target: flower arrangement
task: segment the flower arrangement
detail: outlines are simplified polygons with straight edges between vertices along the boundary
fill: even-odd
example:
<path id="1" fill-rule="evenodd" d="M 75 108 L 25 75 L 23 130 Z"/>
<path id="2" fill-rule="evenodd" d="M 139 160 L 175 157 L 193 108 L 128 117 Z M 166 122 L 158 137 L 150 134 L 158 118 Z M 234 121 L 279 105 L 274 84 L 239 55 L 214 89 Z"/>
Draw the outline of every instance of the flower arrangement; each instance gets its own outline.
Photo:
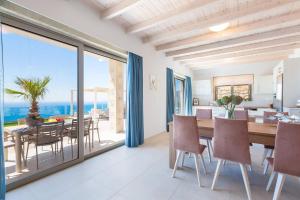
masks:
<path id="1" fill-rule="evenodd" d="M 237 105 L 240 105 L 243 101 L 244 99 L 240 96 L 236 95 L 233 95 L 229 96 L 225 96 L 220 99 L 219 99 L 215 102 L 219 105 L 217 106 L 223 106 L 227 112 L 228 114 L 228 118 L 230 119 L 234 119 L 234 111 Z"/>

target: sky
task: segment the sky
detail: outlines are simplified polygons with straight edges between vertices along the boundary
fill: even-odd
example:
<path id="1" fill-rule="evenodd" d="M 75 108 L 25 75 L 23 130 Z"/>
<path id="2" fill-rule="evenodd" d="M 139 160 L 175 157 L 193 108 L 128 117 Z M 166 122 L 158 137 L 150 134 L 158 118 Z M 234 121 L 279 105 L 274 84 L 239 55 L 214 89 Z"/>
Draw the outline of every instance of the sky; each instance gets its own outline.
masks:
<path id="1" fill-rule="evenodd" d="M 58 43 L 49 39 L 46 40 L 41 37 L 33 37 L 34 35 L 13 29 L 9 29 L 4 24 L 3 41 L 3 51 L 4 73 L 4 88 L 18 89 L 14 82 L 16 77 L 29 78 L 42 78 L 46 76 L 50 76 L 51 80 L 48 86 L 48 91 L 44 99 L 39 102 L 70 102 L 70 91 L 77 88 L 77 48 L 69 45 Z M 107 59 L 99 59 L 99 57 L 85 54 L 84 59 L 84 88 L 103 87 L 109 87 L 109 78 L 108 63 Z M 4 99 L 5 103 L 12 103 L 23 102 L 23 100 L 14 96 L 5 94 Z M 85 93 L 85 102 L 92 102 L 94 97 L 93 94 Z M 98 97 L 98 101 L 104 101 L 108 98 L 99 94 Z"/>

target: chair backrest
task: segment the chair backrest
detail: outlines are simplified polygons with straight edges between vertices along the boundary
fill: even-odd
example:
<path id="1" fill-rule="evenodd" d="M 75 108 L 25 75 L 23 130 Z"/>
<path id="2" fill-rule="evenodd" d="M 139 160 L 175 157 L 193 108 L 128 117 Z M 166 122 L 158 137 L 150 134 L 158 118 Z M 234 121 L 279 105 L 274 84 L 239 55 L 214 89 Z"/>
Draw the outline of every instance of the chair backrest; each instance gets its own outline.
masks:
<path id="1" fill-rule="evenodd" d="M 275 144 L 274 163 L 274 171 L 291 175 L 300 177 L 300 124 L 296 124 L 280 122 L 278 124 Z"/>
<path id="2" fill-rule="evenodd" d="M 84 118 L 84 131 L 89 131 L 91 126 L 92 121 L 92 117 L 86 117 L 88 118 Z M 77 119 L 73 119 L 72 122 L 72 131 L 77 131 L 78 125 L 77 126 L 78 122 L 78 121 Z"/>
<path id="3" fill-rule="evenodd" d="M 180 150 L 193 153 L 197 153 L 197 154 L 201 153 L 200 150 L 199 136 L 197 122 L 196 117 L 192 116 L 182 116 L 174 115 L 173 122 L 173 129 L 174 148 Z"/>
<path id="4" fill-rule="evenodd" d="M 89 132 L 91 127 L 92 119 L 91 117 L 87 117 L 89 118 L 84 118 L 84 130 L 85 132 Z"/>
<path id="5" fill-rule="evenodd" d="M 234 114 L 235 119 L 240 120 L 247 120 L 248 121 L 249 120 L 248 111 L 249 110 L 236 110 L 235 109 Z"/>
<path id="6" fill-rule="evenodd" d="M 271 118 L 271 117 L 276 115 L 277 113 L 278 112 L 274 112 L 264 111 L 263 119 L 263 123 L 270 124 L 276 124 L 278 123 L 278 119 L 274 117 L 274 119 Z M 284 112 L 281 114 L 288 115 L 288 112 Z"/>
<path id="7" fill-rule="evenodd" d="M 222 159 L 240 163 L 245 164 L 251 164 L 251 160 L 249 146 L 248 122 L 245 120 L 235 120 L 220 118 L 215 118 L 214 125 L 214 156 L 220 159 Z"/>
<path id="8" fill-rule="evenodd" d="M 198 109 L 197 108 L 196 113 L 197 120 L 210 119 L 212 119 L 212 109 Z"/>
<path id="9" fill-rule="evenodd" d="M 63 121 L 61 122 L 44 123 L 42 124 L 37 126 L 36 128 L 37 132 L 36 139 L 40 138 L 38 137 L 43 137 L 44 135 L 61 136 L 64 128 L 64 123 Z"/>

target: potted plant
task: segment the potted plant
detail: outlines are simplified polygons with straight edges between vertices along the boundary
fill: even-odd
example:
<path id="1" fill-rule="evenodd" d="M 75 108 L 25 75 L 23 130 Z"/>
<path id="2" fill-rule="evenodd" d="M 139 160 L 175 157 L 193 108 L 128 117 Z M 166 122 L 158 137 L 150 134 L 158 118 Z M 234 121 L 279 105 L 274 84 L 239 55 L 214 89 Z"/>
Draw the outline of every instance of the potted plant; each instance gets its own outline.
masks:
<path id="1" fill-rule="evenodd" d="M 45 121 L 41 117 L 39 113 L 39 111 L 38 100 L 43 99 L 47 91 L 47 86 L 50 81 L 50 77 L 47 76 L 42 79 L 36 78 L 28 79 L 17 77 L 15 84 L 21 89 L 19 90 L 15 90 L 6 88 L 5 90 L 7 94 L 9 94 L 14 95 L 18 97 L 22 97 L 24 100 L 29 102 L 30 106 L 28 116 L 26 119 L 26 124 L 29 126 L 34 126 Z"/>
<path id="2" fill-rule="evenodd" d="M 216 101 L 218 105 L 219 106 L 223 106 L 225 109 L 227 113 L 227 117 L 230 119 L 234 119 L 234 111 L 237 105 L 239 105 L 243 102 L 243 98 L 240 96 L 234 95 L 230 95 L 232 96 L 224 96 L 223 98 L 219 99 Z"/>

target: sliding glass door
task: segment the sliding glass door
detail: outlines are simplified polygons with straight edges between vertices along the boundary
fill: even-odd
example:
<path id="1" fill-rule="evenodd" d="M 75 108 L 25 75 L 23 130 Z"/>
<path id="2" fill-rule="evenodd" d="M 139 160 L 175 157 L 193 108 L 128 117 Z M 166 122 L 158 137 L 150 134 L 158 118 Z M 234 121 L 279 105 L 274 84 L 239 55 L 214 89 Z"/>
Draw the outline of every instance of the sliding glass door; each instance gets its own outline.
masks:
<path id="1" fill-rule="evenodd" d="M 93 153 L 106 150 L 124 143 L 125 135 L 125 107 L 126 109 L 125 100 L 126 94 L 125 80 L 125 63 L 102 55 L 101 52 L 90 48 L 84 51 L 84 104 L 85 128 L 91 130 L 86 132 L 84 137 L 85 155 L 93 154 Z"/>
<path id="2" fill-rule="evenodd" d="M 174 78 L 175 86 L 175 114 L 183 114 L 184 112 L 184 79 L 177 77 Z"/>
<path id="3" fill-rule="evenodd" d="M 78 47 L 74 45 L 70 44 L 19 28 L 8 25 L 2 24 L 2 42 L 4 77 L 4 141 L 6 178 L 8 184 L 54 167 L 78 158 L 78 143 L 75 141 L 71 143 L 71 138 L 75 139 L 78 138 L 78 114 L 77 95 L 72 96 L 72 91 L 77 90 L 78 84 Z"/>

